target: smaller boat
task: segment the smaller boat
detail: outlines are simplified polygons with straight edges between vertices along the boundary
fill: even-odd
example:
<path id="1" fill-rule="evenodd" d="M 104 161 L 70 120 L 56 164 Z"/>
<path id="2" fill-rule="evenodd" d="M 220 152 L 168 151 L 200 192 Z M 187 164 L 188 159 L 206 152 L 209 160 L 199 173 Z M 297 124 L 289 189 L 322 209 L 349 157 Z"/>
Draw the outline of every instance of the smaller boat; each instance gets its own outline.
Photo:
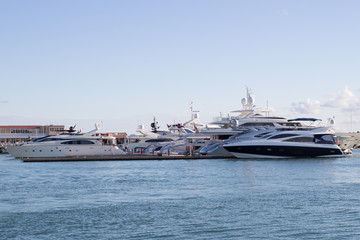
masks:
<path id="1" fill-rule="evenodd" d="M 12 145 L 8 145 L 5 147 L 7 152 L 14 157 L 22 159 L 41 158 L 62 158 L 81 157 L 100 156 L 123 155 L 126 153 L 117 147 L 115 137 L 104 134 L 97 133 L 99 129 L 99 125 L 97 123 L 94 130 L 86 133 L 76 132 L 72 126 L 68 132 L 52 136 L 48 136 L 36 139 L 32 141 Z"/>
<path id="2" fill-rule="evenodd" d="M 226 143 L 223 147 L 237 158 L 282 158 L 305 157 L 336 157 L 351 153 L 351 151 L 342 150 L 336 143 L 333 133 L 328 130 L 330 129 L 321 127 L 321 128 L 295 130 L 275 130 L 260 137 L 243 140 L 236 140 L 232 142 Z"/>
<path id="3" fill-rule="evenodd" d="M 0 154 L 7 154 L 7 152 L 5 148 L 5 146 L 0 145 Z"/>
<path id="4" fill-rule="evenodd" d="M 154 117 L 152 124 L 151 122 L 151 130 L 146 130 L 143 125 L 139 125 L 137 131 L 141 134 L 132 134 L 126 138 L 124 143 L 120 146 L 128 153 L 144 153 L 146 149 L 157 144 L 168 143 L 179 139 L 179 134 L 173 134 L 172 132 L 159 130 L 158 123 Z"/>

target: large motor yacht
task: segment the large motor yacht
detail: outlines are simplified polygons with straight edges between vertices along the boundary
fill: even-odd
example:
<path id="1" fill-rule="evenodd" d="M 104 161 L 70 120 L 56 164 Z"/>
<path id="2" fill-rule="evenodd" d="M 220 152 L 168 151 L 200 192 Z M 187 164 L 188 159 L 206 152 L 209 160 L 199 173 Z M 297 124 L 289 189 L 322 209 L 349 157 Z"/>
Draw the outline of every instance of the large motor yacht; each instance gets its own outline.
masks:
<path id="1" fill-rule="evenodd" d="M 151 130 L 146 130 L 143 125 L 138 125 L 137 131 L 141 134 L 132 134 L 126 138 L 124 144 L 121 145 L 127 152 L 132 153 L 144 153 L 145 149 L 151 146 L 159 144 L 165 144 L 171 142 L 180 138 L 179 134 L 175 134 L 171 131 L 167 131 L 159 130 L 158 123 L 154 117 L 152 124 L 151 122 Z"/>
<path id="2" fill-rule="evenodd" d="M 328 130 L 328 128 L 317 128 L 313 129 L 293 130 L 283 130 L 285 131 L 277 130 L 260 136 L 256 136 L 250 140 L 238 140 L 225 144 L 223 147 L 228 151 L 238 158 L 281 158 L 304 157 L 322 157 L 341 156 L 351 152 L 349 151 L 345 152 L 335 142 L 333 133 Z"/>
<path id="3" fill-rule="evenodd" d="M 9 154 L 16 158 L 26 159 L 31 158 L 53 158 L 60 157 L 62 158 L 78 156 L 98 156 L 121 155 L 126 154 L 116 146 L 116 138 L 112 136 L 104 135 L 97 133 L 99 129 L 99 125 L 96 124 L 96 129 L 86 133 L 76 132 L 71 128 L 67 133 L 63 133 L 53 136 L 47 136 L 23 143 L 6 146 L 6 149 Z"/>

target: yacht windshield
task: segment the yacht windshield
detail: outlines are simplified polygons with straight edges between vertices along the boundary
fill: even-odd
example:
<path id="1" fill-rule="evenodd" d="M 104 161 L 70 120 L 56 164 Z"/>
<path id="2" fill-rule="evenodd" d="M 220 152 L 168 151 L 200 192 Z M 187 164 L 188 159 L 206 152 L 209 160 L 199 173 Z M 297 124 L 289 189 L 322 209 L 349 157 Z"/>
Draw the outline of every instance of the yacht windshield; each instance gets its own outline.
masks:
<path id="1" fill-rule="evenodd" d="M 292 138 L 284 140 L 286 142 L 314 142 L 314 138 L 310 137 L 295 137 L 293 138 Z"/>
<path id="2" fill-rule="evenodd" d="M 74 144 L 79 145 L 79 144 L 83 145 L 86 144 L 86 145 L 90 144 L 94 144 L 94 142 L 86 140 L 70 140 L 72 141 L 67 141 L 60 143 L 63 144 L 69 144 L 73 145 Z"/>
<path id="3" fill-rule="evenodd" d="M 270 122 L 248 122 L 240 125 L 242 126 L 240 127 L 274 127 L 274 124 Z"/>
<path id="4" fill-rule="evenodd" d="M 319 135 L 314 135 L 314 137 L 315 143 L 320 144 L 335 144 L 335 141 L 332 134 L 317 134 Z"/>

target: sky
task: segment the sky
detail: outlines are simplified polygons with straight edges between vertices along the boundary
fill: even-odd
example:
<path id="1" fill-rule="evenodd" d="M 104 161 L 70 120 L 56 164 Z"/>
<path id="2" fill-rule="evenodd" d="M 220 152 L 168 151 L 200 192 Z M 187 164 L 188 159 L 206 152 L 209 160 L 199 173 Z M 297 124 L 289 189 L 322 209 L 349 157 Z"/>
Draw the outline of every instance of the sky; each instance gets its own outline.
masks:
<path id="1" fill-rule="evenodd" d="M 91 130 L 96 122 L 102 122 L 102 131 L 134 133 L 138 125 L 142 124 L 149 129 L 154 116 L 164 130 L 167 124 L 187 121 L 191 118 L 190 106 L 199 111 L 201 122 L 210 122 L 221 113 L 225 114 L 242 108 L 241 99 L 246 96 L 246 87 L 250 88 L 255 98 L 257 107 L 273 109 L 271 115 L 286 117 L 313 117 L 324 119 L 335 117 L 336 128 L 340 131 L 360 131 L 360 5 L 360 1 L 306 0 L 301 1 L 289 0 L 133 0 L 63 0 L 59 1 L 37 0 L 0 0 L 0 125 L 59 124 L 68 126 L 76 124 L 78 129 Z"/>

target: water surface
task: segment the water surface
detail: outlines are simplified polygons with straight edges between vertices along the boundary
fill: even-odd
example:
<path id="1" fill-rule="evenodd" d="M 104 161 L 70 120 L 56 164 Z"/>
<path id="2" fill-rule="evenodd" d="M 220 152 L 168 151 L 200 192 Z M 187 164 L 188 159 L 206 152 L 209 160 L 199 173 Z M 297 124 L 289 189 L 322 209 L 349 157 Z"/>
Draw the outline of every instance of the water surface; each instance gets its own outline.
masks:
<path id="1" fill-rule="evenodd" d="M 241 160 L 231 159 L 156 161 L 57 162 L 35 163 L 26 163 L 12 158 L 8 155 L 0 155 L 0 239 L 356 239 L 360 238 L 360 152 L 356 150 L 354 156 L 342 158 L 321 158 L 274 160 Z"/>

